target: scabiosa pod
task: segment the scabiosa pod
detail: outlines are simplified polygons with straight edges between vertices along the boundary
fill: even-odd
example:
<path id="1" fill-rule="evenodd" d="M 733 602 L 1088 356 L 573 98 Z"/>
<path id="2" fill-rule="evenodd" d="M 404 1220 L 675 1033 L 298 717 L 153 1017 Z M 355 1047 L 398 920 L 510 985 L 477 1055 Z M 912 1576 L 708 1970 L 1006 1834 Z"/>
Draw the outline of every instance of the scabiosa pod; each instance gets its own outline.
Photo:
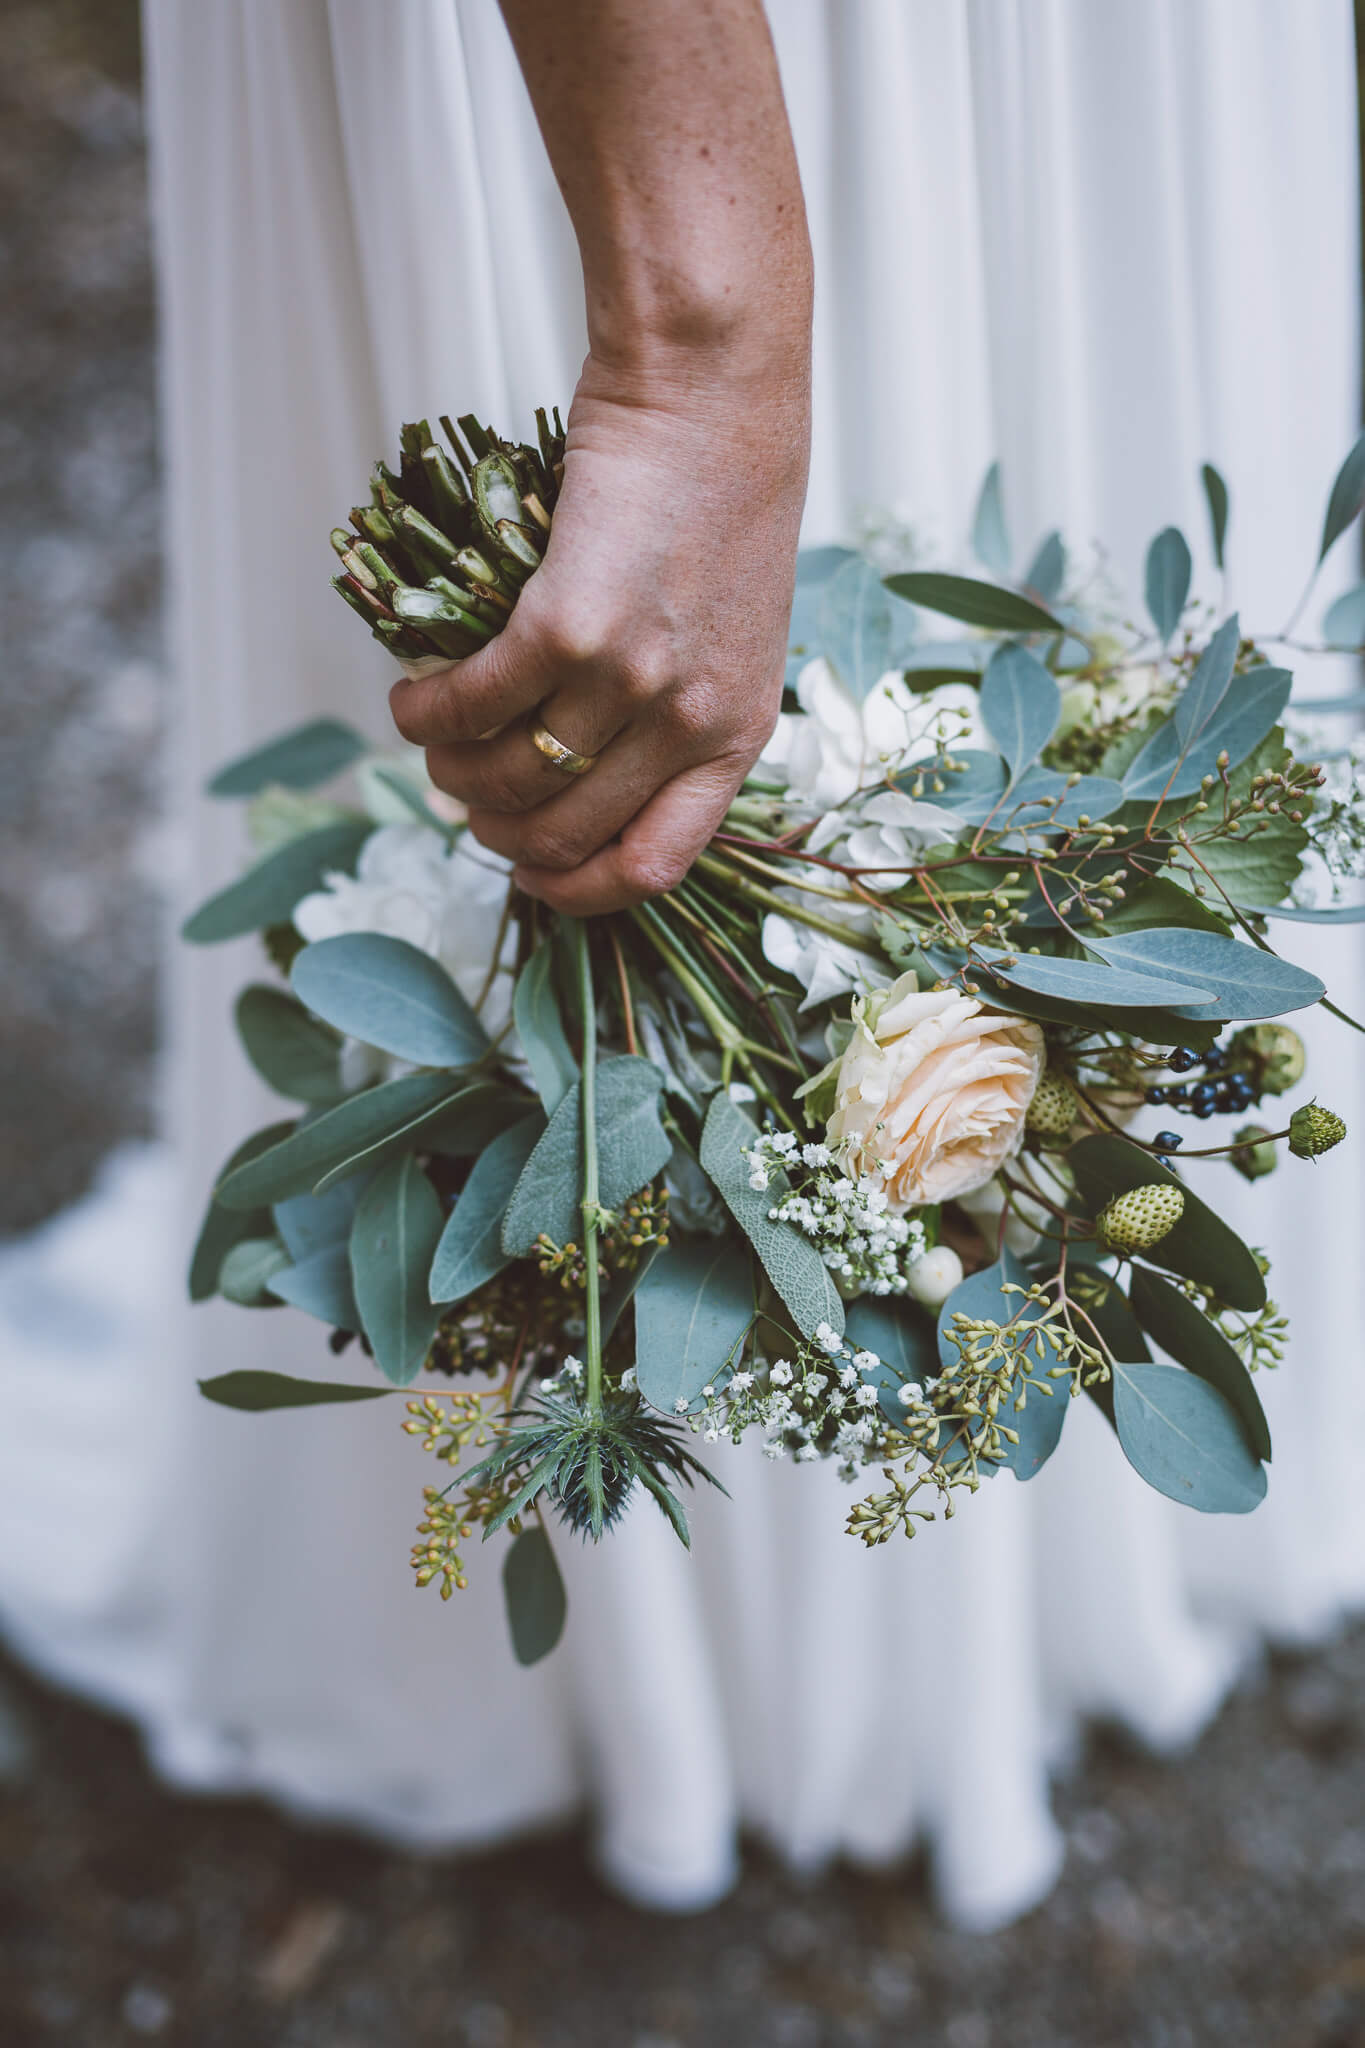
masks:
<path id="1" fill-rule="evenodd" d="M 1315 1101 L 1298 1109 L 1291 1118 L 1289 1129 L 1289 1145 L 1292 1153 L 1299 1158 L 1314 1159 L 1339 1144 L 1346 1137 L 1346 1125 L 1338 1115 Z"/>
<path id="2" fill-rule="evenodd" d="M 1097 1220 L 1098 1236 L 1107 1250 L 1126 1256 L 1152 1249 L 1165 1238 L 1184 1213 L 1185 1199 L 1183 1191 L 1172 1183 L 1151 1183 L 1114 1196 L 1102 1209 Z"/>

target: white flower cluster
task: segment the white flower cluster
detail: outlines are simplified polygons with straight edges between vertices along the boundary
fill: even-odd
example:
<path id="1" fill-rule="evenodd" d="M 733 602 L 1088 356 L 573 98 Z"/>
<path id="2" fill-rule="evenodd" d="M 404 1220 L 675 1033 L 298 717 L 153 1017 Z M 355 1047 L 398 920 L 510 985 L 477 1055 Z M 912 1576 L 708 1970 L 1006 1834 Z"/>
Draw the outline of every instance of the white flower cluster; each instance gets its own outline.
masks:
<path id="1" fill-rule="evenodd" d="M 909 1269 L 926 1251 L 925 1231 L 919 1219 L 891 1213 L 885 1189 L 870 1175 L 855 1179 L 843 1172 L 836 1154 L 824 1143 L 803 1143 L 791 1132 L 764 1132 L 745 1154 L 751 1190 L 762 1192 L 777 1178 L 782 1192 L 768 1214 L 772 1220 L 792 1223 L 818 1247 L 825 1266 L 840 1279 L 842 1292 L 882 1295 L 907 1293 Z"/>
<path id="2" fill-rule="evenodd" d="M 799 1464 L 833 1456 L 841 1478 L 853 1480 L 864 1465 L 885 1455 L 889 1423 L 880 1405 L 880 1385 L 868 1377 L 882 1368 L 875 1352 L 851 1349 L 829 1324 L 820 1324 L 813 1341 L 800 1347 L 794 1359 L 778 1358 L 764 1369 L 736 1371 L 724 1385 L 703 1388 L 704 1408 L 688 1418 L 690 1427 L 712 1443 L 724 1435 L 737 1445 L 750 1427 L 762 1428 L 765 1455 L 774 1462 L 791 1456 Z M 907 1409 L 923 1402 L 923 1388 L 909 1382 L 898 1390 L 898 1400 Z"/>
<path id="3" fill-rule="evenodd" d="M 1312 845 L 1333 884 L 1333 896 L 1340 896 L 1342 882 L 1365 878 L 1365 739 L 1356 739 L 1344 755 L 1324 762 L 1326 783 L 1315 809 L 1306 822 Z M 1310 873 L 1302 877 L 1292 893 L 1301 906 L 1312 906 L 1317 899 Z"/>

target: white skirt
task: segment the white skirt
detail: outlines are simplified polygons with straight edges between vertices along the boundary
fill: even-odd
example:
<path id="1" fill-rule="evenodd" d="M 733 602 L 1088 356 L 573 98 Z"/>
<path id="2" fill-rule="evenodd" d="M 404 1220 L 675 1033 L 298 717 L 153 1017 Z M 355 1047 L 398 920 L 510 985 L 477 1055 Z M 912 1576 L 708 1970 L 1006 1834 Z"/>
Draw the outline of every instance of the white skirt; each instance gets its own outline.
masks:
<path id="1" fill-rule="evenodd" d="M 1361 1173 L 1358 1143 L 1250 1192 L 1217 1166 L 1209 1195 L 1271 1249 L 1295 1344 L 1265 1396 L 1277 1439 L 1269 1503 L 1249 1521 L 1204 1520 L 1145 1490 L 1088 1402 L 1036 1483 L 997 1477 L 946 1526 L 870 1556 L 842 1532 L 848 1497 L 833 1476 L 731 1452 L 720 1467 L 734 1499 L 697 1501 L 690 1558 L 649 1507 L 595 1554 L 564 1548 L 572 1615 L 564 1647 L 529 1674 L 511 1662 L 493 1551 L 473 1560 L 470 1591 L 448 1604 L 412 1590 L 407 1554 L 428 1463 L 388 1407 L 242 1418 L 200 1401 L 194 1379 L 246 1364 L 305 1370 L 323 1363 L 311 1321 L 179 1303 L 184 1260 L 213 1171 L 247 1129 L 278 1117 L 229 1034 L 229 996 L 258 964 L 246 945 L 171 956 L 167 1150 L 115 1164 L 103 1195 L 1 1261 L 0 1613 L 35 1663 L 139 1717 L 159 1767 L 183 1785 L 250 1790 L 427 1846 L 483 1844 L 592 1806 L 605 1872 L 640 1901 L 697 1906 L 724 1891 L 745 1826 L 806 1868 L 839 1854 L 884 1863 L 927 1835 L 944 1908 L 967 1926 L 998 1923 L 1045 1891 L 1061 1857 L 1046 1786 L 1086 1714 L 1111 1717 L 1160 1747 L 1187 1742 L 1206 1721 L 1258 1634 L 1308 1640 L 1365 1593 L 1365 1373 L 1360 1356 Z M 1101 535 L 1130 590 L 1151 532 L 1182 523 L 1211 588 L 1197 466 L 1210 457 L 1232 481 L 1234 582 L 1249 627 L 1281 622 L 1310 564 L 1326 489 L 1358 415 L 1354 54 L 1349 0 L 776 0 L 772 13 L 808 198 L 817 261 L 816 418 L 808 539 L 843 538 L 863 511 L 898 513 L 952 554 L 986 463 L 998 454 L 1020 547 L 1060 524 L 1080 553 Z M 535 405 L 568 400 L 585 343 L 574 243 L 493 0 L 146 0 L 161 285 L 176 695 L 175 816 L 166 861 L 178 912 L 234 871 L 239 817 L 198 794 L 216 762 L 305 716 L 329 709 L 384 734 L 386 667 L 329 591 L 327 537 L 406 418 L 463 409 L 521 430 Z M 1359 1040 L 1321 1016 L 1309 1018 L 1314 1087 L 1362 1131 Z M 1326 971 L 1345 1008 L 1363 1006 L 1360 946 L 1335 939 Z"/>

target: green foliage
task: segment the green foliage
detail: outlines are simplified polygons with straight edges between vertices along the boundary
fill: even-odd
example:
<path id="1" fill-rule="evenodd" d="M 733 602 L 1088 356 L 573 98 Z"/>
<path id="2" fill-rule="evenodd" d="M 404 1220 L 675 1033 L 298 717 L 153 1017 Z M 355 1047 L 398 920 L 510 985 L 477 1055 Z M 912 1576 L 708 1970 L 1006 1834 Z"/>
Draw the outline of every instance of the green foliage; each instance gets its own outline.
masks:
<path id="1" fill-rule="evenodd" d="M 281 1300 L 333 1328 L 353 1333 L 361 1329 L 361 1318 L 355 1298 L 347 1246 L 344 1241 L 326 1246 L 278 1272 L 270 1280 L 271 1289 Z"/>
<path id="2" fill-rule="evenodd" d="M 198 1382 L 200 1390 L 207 1398 L 221 1405 L 249 1412 L 260 1412 L 274 1409 L 371 1400 L 386 1397 L 392 1390 L 388 1388 L 302 1379 L 267 1371 L 240 1370 Z"/>
<path id="3" fill-rule="evenodd" d="M 438 1315 L 430 1300 L 427 1279 L 444 1220 L 439 1199 L 416 1160 L 409 1155 L 389 1162 L 376 1174 L 358 1204 L 349 1242 L 349 1257 L 356 1304 L 378 1366 L 395 1385 L 408 1385 L 418 1372 L 435 1335 Z"/>
<path id="4" fill-rule="evenodd" d="M 1024 588 L 1033 594 L 1046 606 L 1052 604 L 1061 593 L 1065 572 L 1066 558 L 1064 545 L 1060 533 L 1054 530 L 1049 532 L 1039 545 L 1023 579 Z"/>
<path id="5" fill-rule="evenodd" d="M 1355 650 L 1365 643 L 1365 583 L 1361 583 L 1333 601 L 1324 617 L 1322 627 L 1323 638 L 1329 645 Z"/>
<path id="6" fill-rule="evenodd" d="M 596 1073 L 599 1198 L 604 1209 L 617 1210 L 667 1166 L 672 1145 L 659 1117 L 659 1098 L 664 1076 L 650 1062 L 629 1055 L 602 1059 Z M 542 1233 L 561 1245 L 582 1238 L 582 1112 L 580 1086 L 576 1081 L 559 1105 L 521 1173 L 509 1202 L 502 1230 L 503 1251 L 511 1258 L 530 1253 Z"/>
<path id="7" fill-rule="evenodd" d="M 578 1065 L 567 1040 L 554 987 L 554 950 L 552 942 L 546 940 L 533 953 L 517 978 L 513 1008 L 514 1023 L 546 1115 L 551 1117 L 578 1078 Z"/>
<path id="8" fill-rule="evenodd" d="M 543 1528 L 534 1526 L 523 1529 L 513 1542 L 504 1560 L 502 1574 L 505 1604 L 514 1654 L 519 1664 L 528 1667 L 540 1661 L 556 1647 L 562 1634 L 567 1612 L 567 1596 L 549 1538 Z"/>
<path id="9" fill-rule="evenodd" d="M 1116 968 L 1169 980 L 1183 989 L 1177 1000 L 1194 1008 L 1196 1014 L 1208 1019 L 1264 1019 L 1317 1003 L 1326 991 L 1320 978 L 1271 952 L 1214 931 L 1171 928 L 1087 937 L 1089 947 Z M 1187 991 L 1195 981 L 1204 985 L 1209 1000 L 1202 1003 Z"/>
<path id="10" fill-rule="evenodd" d="M 326 717 L 306 722 L 223 766 L 206 786 L 209 794 L 218 797 L 251 797 L 276 784 L 295 790 L 309 790 L 330 780 L 370 751 L 370 743 L 352 728 L 337 719 Z"/>
<path id="11" fill-rule="evenodd" d="M 209 1202 L 191 1258 L 188 1280 L 189 1300 L 196 1303 L 212 1298 L 217 1292 L 220 1271 L 227 1253 L 239 1242 L 268 1235 L 273 1225 L 269 1207 L 261 1200 L 241 1209 L 224 1204 L 215 1193 Z M 250 1135 L 230 1156 L 219 1177 L 220 1184 L 239 1167 L 274 1147 L 292 1132 L 294 1125 L 287 1121 L 272 1125 Z"/>
<path id="12" fill-rule="evenodd" d="M 443 1304 L 460 1302 L 512 1262 L 502 1246 L 503 1220 L 515 1187 L 546 1126 L 539 1114 L 527 1117 L 502 1133 L 480 1154 L 444 1226 L 430 1267 L 429 1292 L 432 1302 Z"/>
<path id="13" fill-rule="evenodd" d="M 355 932 L 308 944 L 292 963 L 291 980 L 295 992 L 308 1007 L 336 1029 L 415 1065 L 453 1069 L 473 1064 L 488 1050 L 488 1038 L 475 1012 L 440 963 L 406 941 L 373 932 Z"/>
<path id="14" fill-rule="evenodd" d="M 1223 1395 L 1205 1381 L 1173 1365 L 1116 1363 L 1114 1367 L 1114 1421 L 1124 1454 L 1143 1479 L 1156 1490 L 1204 1513 L 1246 1513 L 1255 1508 L 1266 1493 L 1266 1471 L 1247 1447 L 1240 1421 Z"/>
<path id="15" fill-rule="evenodd" d="M 353 873 L 361 848 L 374 829 L 368 819 L 332 823 L 292 839 L 252 867 L 235 882 L 208 899 L 182 926 L 182 937 L 195 944 L 212 944 L 287 922 L 300 899 L 320 888 L 329 872 Z"/>
<path id="16" fill-rule="evenodd" d="M 1229 509 L 1229 495 L 1225 481 L 1214 465 L 1205 462 L 1201 470 L 1201 478 L 1209 511 L 1212 545 L 1215 562 L 1220 570 L 1225 567 L 1225 546 Z"/>
<path id="17" fill-rule="evenodd" d="M 1123 780 L 1128 798 L 1138 800 L 1173 799 L 1197 795 L 1203 776 L 1216 774 L 1219 755 L 1226 751 L 1232 767 L 1242 763 L 1276 725 L 1288 701 L 1292 679 L 1288 671 L 1267 666 L 1251 669 L 1227 689 L 1203 724 L 1183 734 L 1174 717 L 1161 721 L 1129 766 Z M 1107 771 L 1112 767 L 1107 755 L 1104 764 Z"/>
<path id="18" fill-rule="evenodd" d="M 296 1126 L 290 1135 L 250 1160 L 230 1168 L 218 1186 L 217 1199 L 233 1210 L 278 1202 L 322 1188 L 404 1148 L 458 1102 L 464 1090 L 461 1083 L 446 1073 L 422 1073 L 402 1077 L 356 1094 L 312 1121 Z"/>
<path id="19" fill-rule="evenodd" d="M 1318 560 L 1322 560 L 1339 537 L 1349 528 L 1365 503 L 1365 432 L 1357 438 L 1334 479 L 1325 518 Z"/>
<path id="20" fill-rule="evenodd" d="M 288 1254 L 281 1242 L 273 1236 L 243 1239 L 232 1246 L 224 1257 L 218 1277 L 218 1292 L 227 1300 L 242 1308 L 278 1307 L 280 1298 L 271 1288 L 271 1279 L 290 1263 Z"/>
<path id="21" fill-rule="evenodd" d="M 1265 1279 L 1253 1254 L 1221 1218 L 1196 1197 L 1188 1186 L 1144 1149 L 1116 1136 L 1098 1135 L 1082 1138 L 1067 1154 L 1081 1202 L 1091 1215 L 1097 1215 L 1113 1195 L 1162 1181 L 1182 1188 L 1185 1208 L 1178 1222 L 1148 1256 L 1151 1263 L 1202 1283 L 1224 1304 L 1243 1311 L 1259 1311 L 1266 1299 Z"/>
<path id="22" fill-rule="evenodd" d="M 271 985 L 251 984 L 240 993 L 235 1010 L 236 1028 L 252 1065 L 272 1089 L 288 1099 L 317 1107 L 332 1107 L 344 1094 L 339 1069 L 340 1040 L 338 1034 L 310 1015 L 294 997 Z"/>
<path id="23" fill-rule="evenodd" d="M 1064 626 L 1043 607 L 1014 592 L 977 580 L 943 572 L 901 572 L 885 578 L 887 589 L 914 604 L 974 626 L 1007 633 L 1064 632 Z"/>
<path id="24" fill-rule="evenodd" d="M 1148 551 L 1145 568 L 1145 590 L 1147 606 L 1163 643 L 1168 643 L 1176 630 L 1188 598 L 1193 566 L 1189 546 L 1179 528 L 1168 527 L 1156 536 Z"/>
<path id="25" fill-rule="evenodd" d="M 1013 642 L 998 647 L 983 676 L 980 691 L 981 716 L 1005 763 L 1011 789 L 1035 761 L 1052 736 L 1060 717 L 1061 699 L 1055 679 L 1028 650 Z"/>
<path id="26" fill-rule="evenodd" d="M 641 1394 L 651 1405 L 669 1415 L 695 1405 L 705 1385 L 714 1381 L 734 1356 L 752 1324 L 755 1307 L 751 1256 L 746 1246 L 731 1239 L 676 1239 L 651 1263 L 635 1294 L 636 1373 Z"/>
<path id="27" fill-rule="evenodd" d="M 1131 1305 L 1142 1325 L 1168 1357 L 1217 1389 L 1237 1415 L 1251 1452 L 1257 1459 L 1270 1461 L 1272 1451 L 1269 1427 L 1253 1381 L 1237 1352 L 1200 1309 L 1183 1293 L 1154 1274 L 1135 1267 L 1131 1282 Z"/>
<path id="28" fill-rule="evenodd" d="M 889 594 L 873 564 L 856 556 L 838 567 L 824 588 L 819 614 L 821 650 L 857 702 L 862 702 L 907 647 L 914 632 L 914 614 Z"/>
<path id="29" fill-rule="evenodd" d="M 804 1336 L 812 1338 L 822 1323 L 841 1333 L 845 1323 L 843 1305 L 834 1281 L 813 1243 L 791 1225 L 770 1219 L 769 1210 L 779 1205 L 788 1189 L 784 1176 L 772 1174 L 767 1190 L 757 1192 L 749 1187 L 749 1168 L 742 1153 L 756 1143 L 758 1132 L 754 1124 L 724 1091 L 713 1097 L 702 1132 L 700 1154 L 702 1167 L 758 1254 L 770 1280 Z"/>
<path id="30" fill-rule="evenodd" d="M 905 1412 L 897 1398 L 897 1387 L 907 1382 L 922 1383 L 938 1370 L 934 1323 L 927 1313 L 906 1297 L 863 1295 L 846 1304 L 844 1337 L 849 1348 L 874 1352 L 882 1362 L 882 1369 L 866 1377 L 879 1388 L 879 1404 L 886 1418 L 894 1424 L 903 1421 Z"/>
<path id="31" fill-rule="evenodd" d="M 976 505 L 972 526 L 972 548 L 978 560 L 997 577 L 1008 577 L 1011 564 L 1011 549 L 1003 505 L 1000 464 L 996 460 L 990 466 L 983 481 Z"/>

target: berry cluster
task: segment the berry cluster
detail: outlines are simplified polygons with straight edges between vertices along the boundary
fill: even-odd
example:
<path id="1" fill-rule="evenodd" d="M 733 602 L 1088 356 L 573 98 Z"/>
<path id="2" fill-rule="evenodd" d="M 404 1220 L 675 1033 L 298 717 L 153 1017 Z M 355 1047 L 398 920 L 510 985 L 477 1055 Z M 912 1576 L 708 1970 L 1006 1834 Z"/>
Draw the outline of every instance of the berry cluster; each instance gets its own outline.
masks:
<path id="1" fill-rule="evenodd" d="M 1193 1081 L 1147 1087 L 1144 1098 L 1148 1104 L 1172 1107 L 1204 1121 L 1216 1114 L 1242 1114 L 1259 1099 L 1259 1091 L 1245 1067 L 1236 1063 L 1240 1057 L 1233 1047 L 1215 1045 L 1202 1055 L 1189 1048 L 1175 1048 L 1167 1063 L 1169 1070 L 1180 1075 L 1202 1067 L 1203 1075 Z M 1180 1133 L 1167 1130 L 1158 1133 L 1153 1143 L 1160 1152 L 1172 1152 L 1184 1142 Z"/>

